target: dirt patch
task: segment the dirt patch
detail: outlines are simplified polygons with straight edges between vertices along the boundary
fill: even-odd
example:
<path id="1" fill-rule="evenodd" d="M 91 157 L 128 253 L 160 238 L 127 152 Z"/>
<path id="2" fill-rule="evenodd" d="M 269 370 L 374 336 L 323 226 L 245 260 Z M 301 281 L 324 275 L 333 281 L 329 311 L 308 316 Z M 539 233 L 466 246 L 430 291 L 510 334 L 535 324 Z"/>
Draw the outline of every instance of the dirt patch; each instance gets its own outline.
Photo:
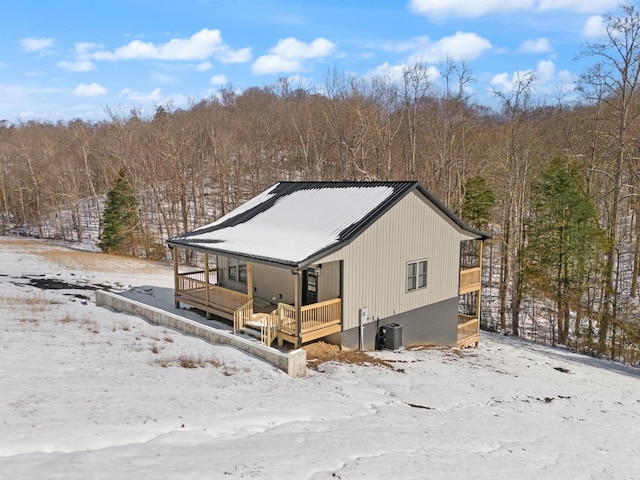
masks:
<path id="1" fill-rule="evenodd" d="M 341 351 L 339 346 L 321 342 L 315 342 L 302 347 L 307 353 L 307 363 L 308 367 L 316 369 L 320 364 L 331 361 L 349 364 L 364 365 L 378 365 L 383 366 L 392 370 L 402 372 L 402 369 L 397 369 L 389 362 L 372 356 L 360 350 L 347 350 Z"/>

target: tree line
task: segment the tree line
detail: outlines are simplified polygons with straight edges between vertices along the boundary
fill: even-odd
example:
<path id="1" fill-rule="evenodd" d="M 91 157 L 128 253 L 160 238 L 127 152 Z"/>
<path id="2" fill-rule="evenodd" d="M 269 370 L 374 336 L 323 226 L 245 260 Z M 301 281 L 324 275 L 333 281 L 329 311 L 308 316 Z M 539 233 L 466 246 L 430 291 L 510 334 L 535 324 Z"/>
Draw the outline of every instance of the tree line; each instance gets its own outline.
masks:
<path id="1" fill-rule="evenodd" d="M 279 180 L 418 180 L 466 221 L 493 234 L 485 254 L 483 326 L 632 362 L 640 361 L 640 317 L 637 282 L 640 265 L 640 204 L 638 200 L 640 103 L 636 97 L 640 72 L 640 12 L 632 3 L 605 17 L 608 32 L 601 41 L 585 46 L 582 55 L 591 61 L 572 92 L 544 98 L 534 94 L 537 80 L 532 72 L 517 73 L 512 90 L 494 92 L 497 108 L 480 105 L 467 93 L 474 74 L 469 63 L 449 61 L 440 66 L 441 79 L 432 82 L 427 65 L 419 63 L 404 68 L 401 80 L 381 76 L 363 79 L 334 70 L 327 73 L 321 93 L 281 79 L 272 85 L 238 91 L 227 85 L 217 95 L 179 109 L 164 104 L 148 114 L 137 110 L 107 109 L 107 121 L 0 123 L 0 227 L 5 235 L 20 228 L 42 237 L 97 242 L 105 250 L 160 259 L 166 255 L 163 240 L 216 219 Z M 88 238 L 100 230 L 100 238 Z"/>

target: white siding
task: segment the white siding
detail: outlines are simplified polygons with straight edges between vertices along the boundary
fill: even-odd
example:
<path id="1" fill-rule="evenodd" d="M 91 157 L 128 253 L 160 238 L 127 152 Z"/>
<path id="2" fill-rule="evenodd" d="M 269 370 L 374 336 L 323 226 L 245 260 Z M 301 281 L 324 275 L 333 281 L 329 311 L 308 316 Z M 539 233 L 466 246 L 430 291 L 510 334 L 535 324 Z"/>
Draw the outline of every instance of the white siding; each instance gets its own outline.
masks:
<path id="1" fill-rule="evenodd" d="M 338 298 L 340 294 L 340 262 L 331 262 L 329 263 L 323 263 L 321 269 L 319 269 L 318 286 L 318 302 L 321 302 L 333 299 Z"/>
<path id="2" fill-rule="evenodd" d="M 319 261 L 321 263 L 344 260 L 343 282 L 343 315 L 343 330 L 357 327 L 360 308 L 367 307 L 370 316 L 384 318 L 458 296 L 460 241 L 471 237 L 468 233 L 464 232 L 447 217 L 434 207 L 416 190 L 406 196 L 350 244 Z M 428 260 L 428 271 L 427 288 L 406 292 L 406 274 L 407 262 L 423 259 Z"/>
<path id="3" fill-rule="evenodd" d="M 270 301 L 276 304 L 281 302 L 290 304 L 294 304 L 295 286 L 295 279 L 291 268 L 283 267 L 284 268 L 258 263 L 253 263 L 253 276 L 254 296 Z M 323 263 L 319 270 L 318 285 L 318 302 L 338 298 L 340 292 L 340 277 L 339 262 Z M 219 256 L 218 261 L 219 270 L 222 274 L 222 284 L 234 290 L 246 293 L 247 285 L 239 282 L 229 281 L 228 274 L 229 257 Z"/>

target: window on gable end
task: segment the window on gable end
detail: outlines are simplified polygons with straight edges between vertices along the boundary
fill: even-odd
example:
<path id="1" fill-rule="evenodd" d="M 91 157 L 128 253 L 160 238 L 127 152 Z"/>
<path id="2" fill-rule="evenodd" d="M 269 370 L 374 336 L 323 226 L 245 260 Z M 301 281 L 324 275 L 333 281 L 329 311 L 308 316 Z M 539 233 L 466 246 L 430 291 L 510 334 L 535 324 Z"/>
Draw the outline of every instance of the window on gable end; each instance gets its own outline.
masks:
<path id="1" fill-rule="evenodd" d="M 407 279 L 406 288 L 407 292 L 413 291 L 427 287 L 427 270 L 428 264 L 427 260 L 411 261 L 407 263 Z"/>

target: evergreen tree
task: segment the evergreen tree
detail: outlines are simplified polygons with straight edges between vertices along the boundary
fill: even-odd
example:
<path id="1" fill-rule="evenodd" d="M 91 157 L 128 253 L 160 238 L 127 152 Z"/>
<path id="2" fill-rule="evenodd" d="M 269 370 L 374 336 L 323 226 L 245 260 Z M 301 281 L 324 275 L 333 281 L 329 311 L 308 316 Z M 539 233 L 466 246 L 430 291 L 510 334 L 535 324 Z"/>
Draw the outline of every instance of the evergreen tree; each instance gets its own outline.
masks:
<path id="1" fill-rule="evenodd" d="M 484 178 L 477 176 L 467 178 L 464 188 L 464 197 L 461 214 L 463 220 L 473 227 L 481 229 L 486 229 L 491 218 L 491 213 L 496 201 L 494 193 L 487 184 Z"/>
<path id="2" fill-rule="evenodd" d="M 533 186 L 532 216 L 527 223 L 528 242 L 523 252 L 525 263 L 525 285 L 530 289 L 539 293 L 555 302 L 556 308 L 558 332 L 558 343 L 568 344 L 571 309 L 580 312 L 583 296 L 589 286 L 589 279 L 601 266 L 605 246 L 604 233 L 598 224 L 595 207 L 586 192 L 583 179 L 575 165 L 566 165 L 558 159 L 542 172 L 540 179 Z"/>
<path id="3" fill-rule="evenodd" d="M 121 168 L 116 183 L 112 190 L 108 192 L 107 197 L 106 206 L 103 214 L 102 223 L 103 229 L 100 236 L 101 241 L 99 245 L 102 251 L 108 253 L 134 253 L 134 243 L 135 235 L 138 230 L 138 209 L 135 195 L 130 183 L 127 179 L 125 170 Z"/>

